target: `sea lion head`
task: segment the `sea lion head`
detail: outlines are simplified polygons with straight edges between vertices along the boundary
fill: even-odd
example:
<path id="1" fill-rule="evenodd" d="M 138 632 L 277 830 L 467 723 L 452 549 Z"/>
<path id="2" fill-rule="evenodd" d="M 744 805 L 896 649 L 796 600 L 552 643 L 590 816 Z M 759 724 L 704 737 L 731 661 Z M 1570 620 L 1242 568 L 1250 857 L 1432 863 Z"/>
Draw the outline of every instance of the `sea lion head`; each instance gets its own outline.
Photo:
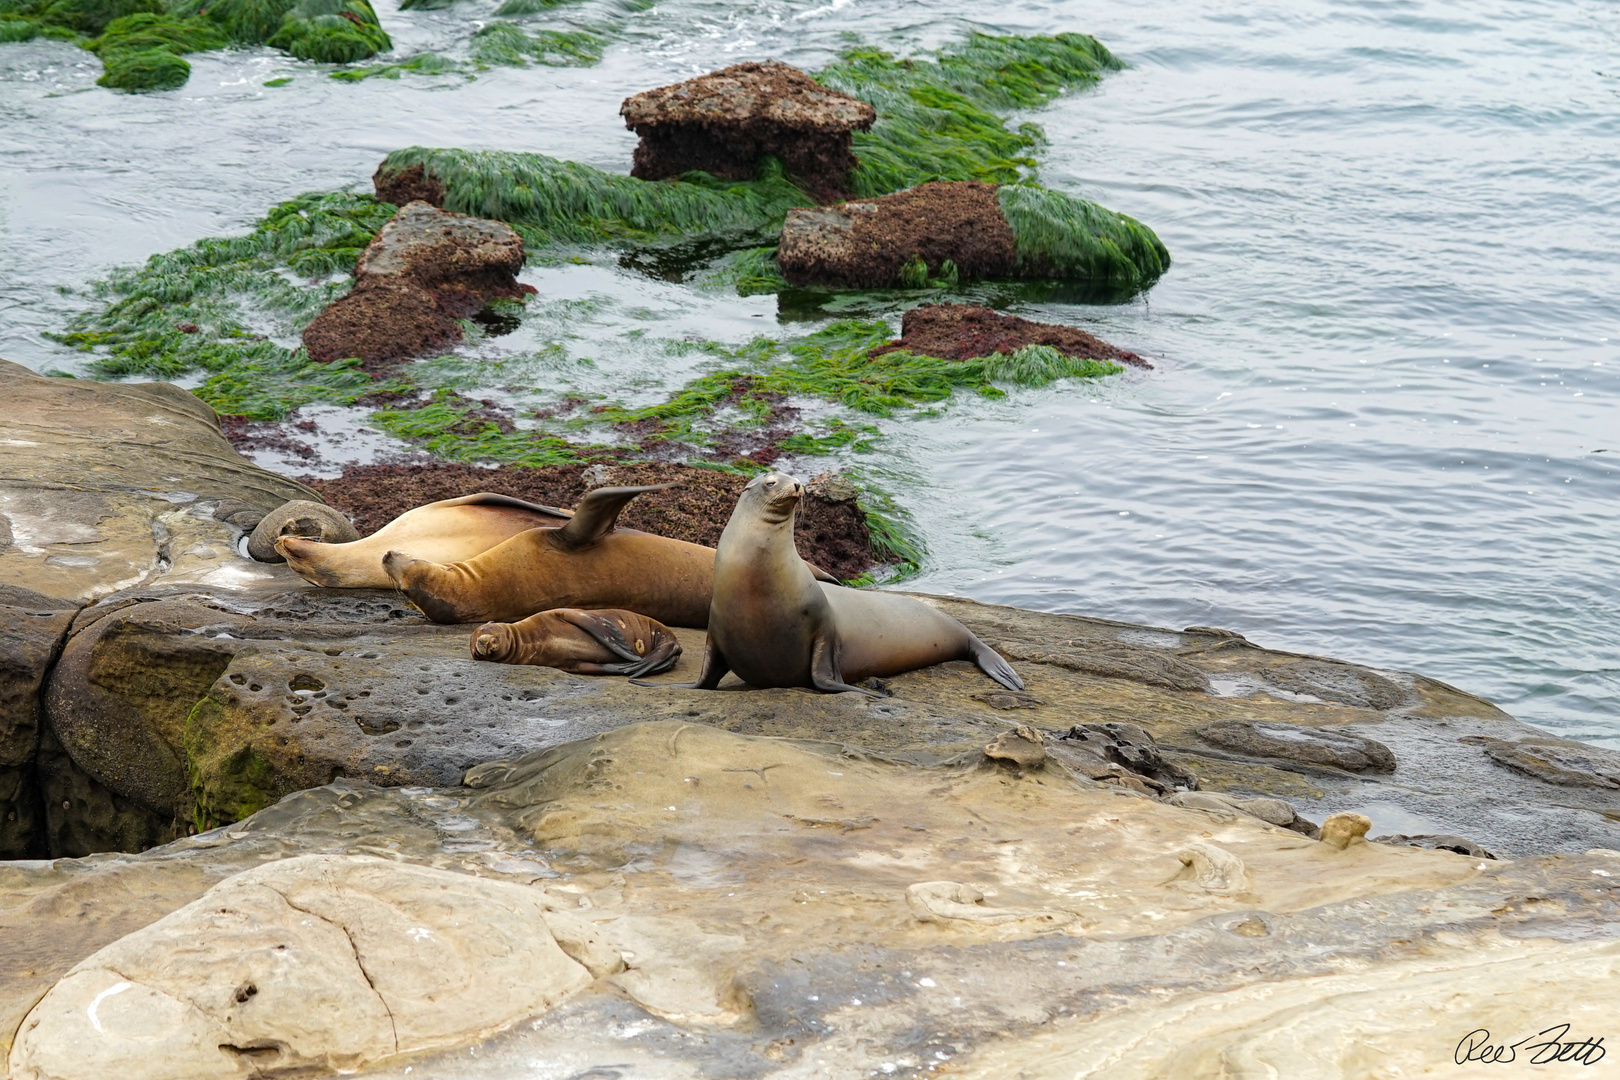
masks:
<path id="1" fill-rule="evenodd" d="M 285 556 L 275 546 L 280 537 L 299 537 L 327 543 L 349 543 L 359 539 L 359 533 L 348 519 L 331 506 L 306 500 L 293 500 L 265 515 L 250 534 L 247 545 L 248 555 L 260 562 L 282 562 Z"/>
<path id="2" fill-rule="evenodd" d="M 805 491 L 803 483 L 791 476 L 778 472 L 771 472 L 754 478 L 745 487 L 739 499 L 739 508 L 746 508 L 767 524 L 778 525 L 791 520 L 795 509 Z"/>
<path id="3" fill-rule="evenodd" d="M 470 638 L 469 645 L 472 659 L 497 662 L 507 662 L 516 653 L 518 644 L 517 636 L 510 623 L 487 622 L 477 628 Z"/>

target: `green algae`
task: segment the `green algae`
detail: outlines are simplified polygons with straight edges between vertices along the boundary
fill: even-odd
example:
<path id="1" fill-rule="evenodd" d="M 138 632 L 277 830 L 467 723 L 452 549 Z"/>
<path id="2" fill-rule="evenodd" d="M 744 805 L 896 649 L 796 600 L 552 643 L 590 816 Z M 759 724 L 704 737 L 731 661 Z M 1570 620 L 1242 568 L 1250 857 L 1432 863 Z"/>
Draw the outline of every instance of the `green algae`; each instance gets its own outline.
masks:
<path id="1" fill-rule="evenodd" d="M 329 303 L 348 290 L 348 280 L 327 280 L 351 272 L 361 250 L 396 209 L 362 194 L 311 193 L 275 206 L 246 236 L 201 240 L 189 247 L 151 257 L 143 266 L 117 271 L 91 291 L 102 304 L 75 317 L 57 341 L 97 353 L 90 373 L 103 377 L 142 375 L 171 378 L 196 369 L 220 373 L 238 364 L 289 364 L 293 353 L 251 327 L 269 315 L 289 334 L 295 333 Z"/>
<path id="2" fill-rule="evenodd" d="M 465 65 L 436 54 L 427 53 L 417 55 L 396 63 L 377 64 L 350 68 L 329 73 L 329 77 L 341 81 L 356 82 L 371 78 L 399 79 L 405 73 L 428 75 L 451 74 L 466 71 Z"/>
<path id="3" fill-rule="evenodd" d="M 1039 106 L 1064 93 L 1096 83 L 1102 74 L 1124 66 L 1093 38 L 1081 34 L 1023 37 L 974 34 L 962 43 L 941 50 L 928 59 L 899 60 L 876 48 L 853 48 L 815 75 L 823 85 L 872 103 L 879 115 L 870 132 L 855 132 L 854 141 L 859 163 L 850 182 L 856 197 L 872 197 L 905 189 L 930 180 L 973 180 L 1008 184 L 1032 176 L 1036 165 L 1031 153 L 1045 143 L 1042 131 L 1031 123 L 1010 130 L 997 111 Z"/>
<path id="4" fill-rule="evenodd" d="M 495 21 L 481 28 L 473 35 L 471 56 L 475 62 L 482 65 L 525 67 L 532 63 L 550 66 L 592 66 L 600 60 L 606 39 L 599 34 L 584 30 L 570 31 L 542 30 L 530 32 L 511 22 Z"/>
<path id="5" fill-rule="evenodd" d="M 1020 276 L 1087 280 L 1140 288 L 1157 279 L 1171 265 L 1168 250 L 1153 232 L 1132 218 L 1034 184 L 1003 185 L 997 192 L 999 204 L 1015 235 Z"/>
<path id="6" fill-rule="evenodd" d="M 103 58 L 104 72 L 97 80 L 98 85 L 109 88 L 134 92 L 174 89 L 185 84 L 189 79 L 190 65 L 183 57 L 162 49 L 149 49 L 138 51 L 120 51 Z"/>
<path id="7" fill-rule="evenodd" d="M 300 0 L 296 5 L 285 13 L 278 28 L 265 42 L 268 46 L 281 49 L 298 58 L 325 63 L 353 63 L 392 48 L 391 40 L 381 26 L 368 0 Z"/>
<path id="8" fill-rule="evenodd" d="M 85 46 L 101 58 L 105 69 L 97 85 L 128 91 L 165 90 L 183 85 L 189 78 L 190 66 L 181 54 L 224 47 L 228 42 L 222 31 L 207 19 L 193 18 L 178 20 L 168 16 L 143 12 L 119 17 L 108 24 L 102 35 Z"/>
<path id="9" fill-rule="evenodd" d="M 240 733 L 232 730 L 229 710 L 210 692 L 190 711 L 185 722 L 184 741 L 188 777 L 192 793 L 194 823 L 199 832 L 238 821 L 277 801 L 284 792 L 276 791 L 276 776 L 270 765 Z"/>
<path id="10" fill-rule="evenodd" d="M 384 408 L 373 413 L 369 421 L 389 434 L 413 442 L 443 460 L 471 463 L 491 462 L 532 467 L 614 460 L 624 457 L 622 449 L 573 443 L 555 435 L 533 430 L 517 430 L 488 418 L 480 404 L 442 387 L 424 404 L 406 408 Z"/>
<path id="11" fill-rule="evenodd" d="M 99 35 L 110 24 L 121 17 L 140 13 L 162 14 L 165 10 L 161 0 L 55 0 L 39 14 L 40 22 L 61 27 L 89 36 Z"/>
<path id="12" fill-rule="evenodd" d="M 387 172 L 399 172 L 418 164 L 444 187 L 444 209 L 502 220 L 517 229 L 532 248 L 684 240 L 702 236 L 749 237 L 765 235 L 778 228 L 790 207 L 811 205 L 811 199 L 786 179 L 777 160 L 768 158 L 755 181 L 721 181 L 705 173 L 692 173 L 682 180 L 649 182 L 542 155 L 497 151 L 442 150 L 414 147 L 390 153 L 381 167 Z"/>

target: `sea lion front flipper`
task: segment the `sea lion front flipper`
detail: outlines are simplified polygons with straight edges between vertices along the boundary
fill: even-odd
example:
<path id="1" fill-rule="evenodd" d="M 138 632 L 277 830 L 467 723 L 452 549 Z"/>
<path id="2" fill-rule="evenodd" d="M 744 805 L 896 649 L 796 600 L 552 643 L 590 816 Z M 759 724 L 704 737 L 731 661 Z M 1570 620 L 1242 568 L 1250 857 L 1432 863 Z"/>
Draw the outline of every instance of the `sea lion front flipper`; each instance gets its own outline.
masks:
<path id="1" fill-rule="evenodd" d="M 555 615 L 586 632 L 595 640 L 626 662 L 599 664 L 600 673 L 639 676 L 656 674 L 673 666 L 682 652 L 678 640 L 664 628 L 651 620 L 651 640 L 636 642 L 643 647 L 639 652 L 625 635 L 624 629 L 611 613 L 573 609 L 557 609 Z"/>
<path id="2" fill-rule="evenodd" d="M 853 691 L 877 698 L 884 698 L 883 694 L 845 682 L 837 662 L 835 643 L 824 626 L 816 634 L 813 641 L 810 673 L 813 686 L 820 691 L 832 693 Z"/>
<path id="3" fill-rule="evenodd" d="M 586 494 L 577 507 L 572 518 L 555 532 L 553 539 L 559 547 L 572 550 L 588 547 L 613 530 L 619 513 L 628 502 L 640 494 L 664 490 L 677 485 L 673 482 L 658 485 L 598 488 Z"/>
<path id="4" fill-rule="evenodd" d="M 720 681 L 730 670 L 729 665 L 715 644 L 711 636 L 706 642 L 702 668 L 698 680 L 689 684 L 664 684 L 648 683 L 635 678 L 629 680 L 634 685 L 672 688 L 681 689 L 699 689 L 712 690 L 717 689 Z"/>
<path id="5" fill-rule="evenodd" d="M 574 517 L 573 511 L 541 504 L 537 504 L 502 494 L 487 492 L 483 492 L 443 501 L 444 506 L 478 505 L 497 506 L 531 511 L 566 519 Z"/>
<path id="6" fill-rule="evenodd" d="M 819 581 L 837 585 L 843 585 L 843 582 L 830 574 L 822 570 L 813 563 L 806 562 L 805 564 L 810 570 L 813 576 Z"/>

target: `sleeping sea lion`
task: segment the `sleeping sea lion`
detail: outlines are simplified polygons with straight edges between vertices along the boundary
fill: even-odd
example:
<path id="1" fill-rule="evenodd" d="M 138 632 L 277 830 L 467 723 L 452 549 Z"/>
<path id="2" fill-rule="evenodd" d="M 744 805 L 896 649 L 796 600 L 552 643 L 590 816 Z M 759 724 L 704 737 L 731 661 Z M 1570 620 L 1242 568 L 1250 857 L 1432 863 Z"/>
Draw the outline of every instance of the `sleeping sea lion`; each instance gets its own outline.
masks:
<path id="1" fill-rule="evenodd" d="M 260 562 L 278 563 L 285 560 L 275 547 L 275 541 L 284 536 L 314 540 L 329 544 L 343 544 L 359 540 L 359 534 L 349 519 L 331 506 L 306 500 L 292 500 L 265 515 L 258 522 L 249 537 L 246 545 L 249 556 Z"/>
<path id="2" fill-rule="evenodd" d="M 809 687 L 830 692 L 853 691 L 882 696 L 851 684 L 873 676 L 888 676 L 952 660 L 971 659 L 993 680 L 1011 689 L 1023 690 L 1023 681 L 1005 660 L 955 619 L 915 599 L 881 591 L 859 590 L 818 582 L 793 545 L 793 517 L 805 489 L 799 481 L 779 472 L 756 477 L 745 487 L 718 543 L 706 649 L 699 680 L 683 688 L 714 689 L 729 670 L 755 687 Z"/>
<path id="3" fill-rule="evenodd" d="M 572 512 L 493 493 L 480 493 L 423 505 L 405 512 L 368 537 L 343 543 L 324 543 L 294 535 L 275 536 L 274 547 L 294 571 L 312 583 L 327 587 L 362 588 L 393 588 L 394 581 L 381 566 L 384 555 L 395 549 L 435 562 L 453 562 L 475 556 L 524 531 L 538 527 L 565 525 Z"/>
<path id="4" fill-rule="evenodd" d="M 472 634 L 469 645 L 474 660 L 545 666 L 577 674 L 649 675 L 667 670 L 675 664 L 682 650 L 679 642 L 667 626 L 625 609 L 588 611 L 571 608 L 544 610 L 516 623 L 486 622 Z"/>
<path id="5" fill-rule="evenodd" d="M 628 609 L 668 625 L 703 629 L 709 618 L 715 549 L 634 530 L 615 528 L 621 508 L 638 495 L 674 487 L 676 483 L 635 487 L 603 487 L 587 493 L 566 525 L 527 530 L 473 557 L 446 566 L 397 550 L 385 554 L 382 565 L 398 588 L 433 621 L 443 623 L 516 622 L 537 612 L 559 607 Z M 811 567 L 808 571 L 827 581 L 836 580 Z"/>

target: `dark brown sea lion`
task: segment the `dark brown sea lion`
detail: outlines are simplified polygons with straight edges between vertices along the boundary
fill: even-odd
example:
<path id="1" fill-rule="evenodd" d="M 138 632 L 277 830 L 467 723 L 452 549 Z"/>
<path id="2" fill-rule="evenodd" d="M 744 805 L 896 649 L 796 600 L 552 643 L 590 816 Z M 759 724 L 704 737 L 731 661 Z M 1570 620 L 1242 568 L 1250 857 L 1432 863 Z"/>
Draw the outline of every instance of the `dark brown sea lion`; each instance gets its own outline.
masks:
<path id="1" fill-rule="evenodd" d="M 368 537 L 338 544 L 301 538 L 308 534 L 274 536 L 274 548 L 300 576 L 315 584 L 328 587 L 363 588 L 393 588 L 395 582 L 382 567 L 383 556 L 395 549 L 432 562 L 454 562 L 480 554 L 520 533 L 537 527 L 566 525 L 572 512 L 493 493 L 481 493 L 427 504 L 405 512 Z M 287 507 L 314 505 L 291 503 Z"/>
<path id="2" fill-rule="evenodd" d="M 665 625 L 631 611 L 561 608 L 539 612 L 515 623 L 485 622 L 472 634 L 469 645 L 474 660 L 545 666 L 577 674 L 650 675 L 670 669 L 681 655 L 681 644 Z"/>
<path id="3" fill-rule="evenodd" d="M 953 618 L 911 597 L 820 583 L 795 549 L 792 518 L 805 489 L 798 480 L 778 472 L 756 477 L 744 489 L 718 543 L 705 656 L 698 681 L 684 688 L 714 689 L 729 670 L 756 687 L 811 687 L 828 692 L 854 691 L 881 696 L 852 684 L 873 676 L 888 676 L 948 661 L 970 658 L 995 681 L 1011 689 L 1023 690 L 1023 681 L 1004 659 Z"/>

